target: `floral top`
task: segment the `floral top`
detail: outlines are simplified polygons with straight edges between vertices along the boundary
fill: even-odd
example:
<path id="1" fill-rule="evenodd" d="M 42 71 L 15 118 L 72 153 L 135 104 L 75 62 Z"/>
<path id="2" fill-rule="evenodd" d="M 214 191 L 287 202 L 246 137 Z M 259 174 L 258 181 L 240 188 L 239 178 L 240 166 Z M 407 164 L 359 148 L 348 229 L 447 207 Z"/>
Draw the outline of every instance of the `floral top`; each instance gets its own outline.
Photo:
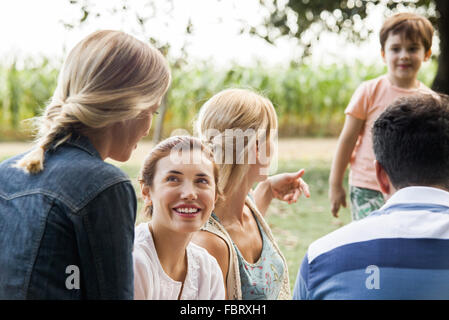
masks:
<path id="1" fill-rule="evenodd" d="M 149 228 L 148 223 L 143 223 L 136 227 L 133 255 L 134 265 L 134 299 L 139 300 L 177 300 L 182 288 L 181 300 L 223 300 L 225 297 L 225 292 L 223 278 L 221 270 L 215 258 L 210 255 L 206 250 L 190 242 L 186 249 L 188 269 L 184 283 L 174 280 L 167 275 L 160 264 L 154 244 L 153 238 Z"/>
<path id="2" fill-rule="evenodd" d="M 242 296 L 243 300 L 277 300 L 282 286 L 283 285 L 282 276 L 284 272 L 284 263 L 282 258 L 269 239 L 261 226 L 257 218 L 255 216 L 262 239 L 263 245 L 261 255 L 257 262 L 253 264 L 246 261 L 233 241 L 233 245 L 236 251 L 238 260 L 241 284 Z M 219 219 L 214 215 L 212 216 L 216 219 Z"/>

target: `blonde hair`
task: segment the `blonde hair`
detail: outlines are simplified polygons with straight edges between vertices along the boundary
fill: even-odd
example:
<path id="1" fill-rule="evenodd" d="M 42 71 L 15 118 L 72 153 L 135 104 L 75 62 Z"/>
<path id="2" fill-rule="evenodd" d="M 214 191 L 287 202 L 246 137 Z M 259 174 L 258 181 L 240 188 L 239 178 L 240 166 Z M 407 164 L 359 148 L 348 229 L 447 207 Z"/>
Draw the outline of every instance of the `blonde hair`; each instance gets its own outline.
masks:
<path id="1" fill-rule="evenodd" d="M 170 85 L 171 77 L 168 64 L 160 52 L 152 46 L 137 39 L 130 35 L 120 31 L 102 30 L 91 34 L 76 45 L 67 56 L 58 78 L 58 83 L 50 103 L 46 108 L 42 116 L 34 119 L 38 131 L 35 148 L 14 165 L 28 173 L 37 173 L 43 170 L 44 157 L 45 151 L 51 147 L 55 148 L 70 138 L 73 132 L 89 129 L 100 129 L 119 121 L 123 121 L 135 118 L 143 111 L 152 106 L 159 103 Z"/>
<path id="2" fill-rule="evenodd" d="M 201 107 L 194 127 L 196 135 L 213 146 L 213 150 L 217 155 L 226 153 L 226 148 L 232 147 L 233 160 L 232 163 L 228 163 L 222 159 L 216 159 L 220 171 L 219 186 L 223 191 L 225 195 L 229 194 L 231 187 L 240 184 L 248 172 L 249 168 L 249 163 L 245 161 L 242 163 L 237 159 L 248 159 L 249 148 L 262 138 L 266 139 L 270 139 L 271 130 L 277 130 L 277 118 L 275 110 L 270 100 L 252 91 L 245 89 L 226 89 L 213 96 Z M 245 139 L 241 150 L 237 150 L 235 130 L 247 131 L 249 129 L 253 130 L 258 133 Z"/>

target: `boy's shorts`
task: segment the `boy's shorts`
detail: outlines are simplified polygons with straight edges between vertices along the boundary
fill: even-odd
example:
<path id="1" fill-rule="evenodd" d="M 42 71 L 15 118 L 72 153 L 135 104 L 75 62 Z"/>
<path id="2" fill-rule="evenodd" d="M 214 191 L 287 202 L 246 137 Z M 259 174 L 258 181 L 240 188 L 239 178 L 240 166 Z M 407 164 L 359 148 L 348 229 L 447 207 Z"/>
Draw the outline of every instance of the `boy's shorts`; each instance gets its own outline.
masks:
<path id="1" fill-rule="evenodd" d="M 381 192 L 375 190 L 353 186 L 350 186 L 350 196 L 351 208 L 352 220 L 359 220 L 364 218 L 374 211 L 382 207 L 385 202 L 384 198 Z"/>

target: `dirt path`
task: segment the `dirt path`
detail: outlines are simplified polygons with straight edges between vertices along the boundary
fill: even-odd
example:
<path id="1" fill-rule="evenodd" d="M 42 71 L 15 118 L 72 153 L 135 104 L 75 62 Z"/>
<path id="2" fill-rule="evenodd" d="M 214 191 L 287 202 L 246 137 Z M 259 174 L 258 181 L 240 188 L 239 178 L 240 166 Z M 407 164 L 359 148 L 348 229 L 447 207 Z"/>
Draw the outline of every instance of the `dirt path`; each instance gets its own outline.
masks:
<path id="1" fill-rule="evenodd" d="M 337 140 L 336 138 L 288 138 L 290 139 L 279 139 L 278 148 L 279 159 L 286 160 L 300 159 L 305 160 L 320 160 L 331 161 L 333 155 L 335 151 Z M 4 143 L 0 143 L 0 160 L 23 152 L 27 150 L 31 147 L 31 143 L 19 142 L 6 142 Z M 140 165 L 143 160 L 153 145 L 151 142 L 144 141 L 140 143 L 137 148 L 133 153 L 127 164 Z"/>
<path id="2" fill-rule="evenodd" d="M 288 160 L 294 159 L 309 160 L 320 160 L 331 161 L 336 149 L 337 143 L 337 138 L 292 138 L 290 139 L 283 139 L 279 140 L 278 147 L 279 159 Z"/>

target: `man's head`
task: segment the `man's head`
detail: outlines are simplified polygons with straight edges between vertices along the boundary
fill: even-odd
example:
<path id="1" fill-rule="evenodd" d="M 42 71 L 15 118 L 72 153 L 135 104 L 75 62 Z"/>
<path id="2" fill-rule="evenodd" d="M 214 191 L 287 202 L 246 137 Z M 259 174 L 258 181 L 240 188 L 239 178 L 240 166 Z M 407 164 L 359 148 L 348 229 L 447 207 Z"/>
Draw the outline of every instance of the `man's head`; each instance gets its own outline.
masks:
<path id="1" fill-rule="evenodd" d="M 410 186 L 429 186 L 438 187 L 449 190 L 449 96 L 444 95 L 436 96 L 428 94 L 400 98 L 391 104 L 379 117 L 373 125 L 373 145 L 376 158 L 376 172 L 378 181 L 383 193 L 392 194 L 395 190 Z"/>

